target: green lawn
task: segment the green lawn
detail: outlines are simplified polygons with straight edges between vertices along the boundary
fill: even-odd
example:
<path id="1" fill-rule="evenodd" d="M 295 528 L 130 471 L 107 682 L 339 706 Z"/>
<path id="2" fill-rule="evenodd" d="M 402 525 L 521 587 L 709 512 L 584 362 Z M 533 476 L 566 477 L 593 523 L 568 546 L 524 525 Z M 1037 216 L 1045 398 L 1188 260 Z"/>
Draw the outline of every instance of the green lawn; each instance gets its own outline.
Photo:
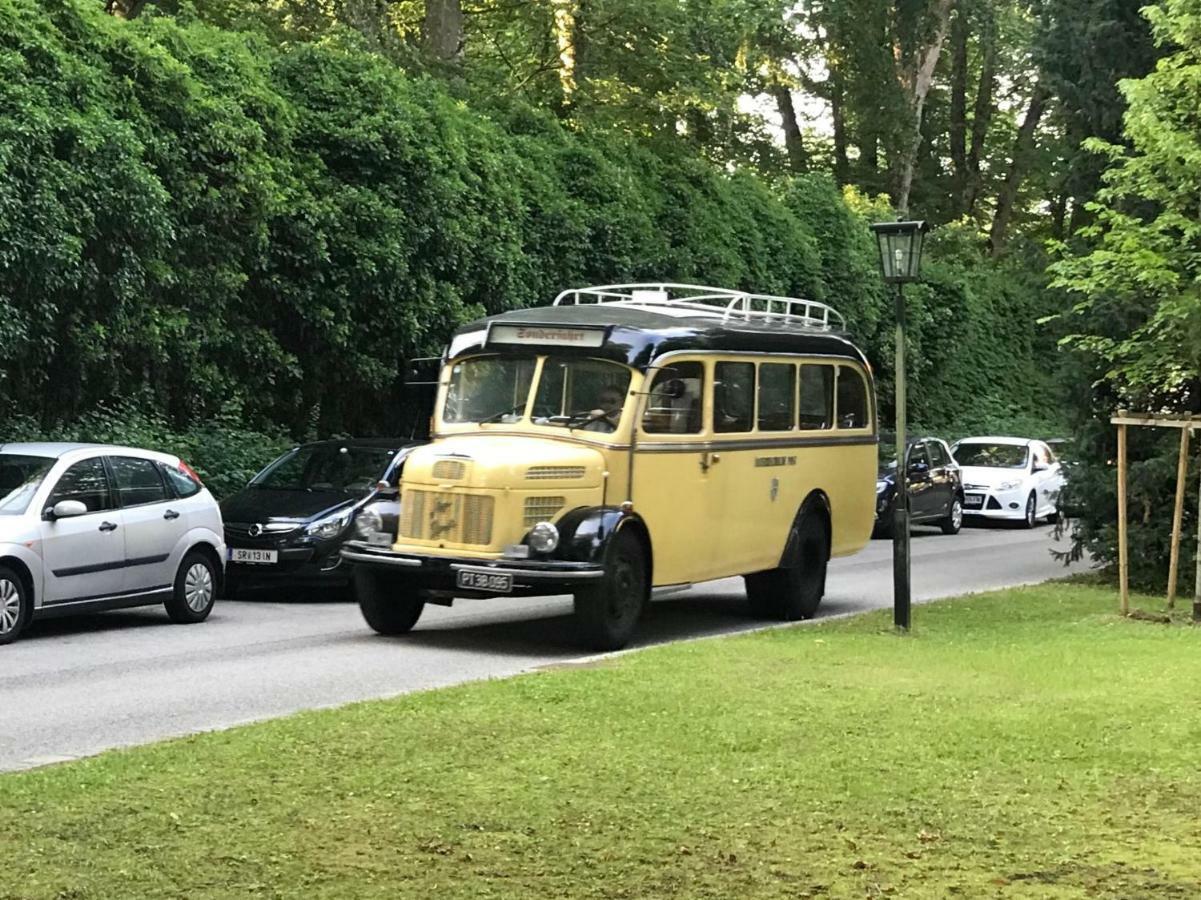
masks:
<path id="1" fill-rule="evenodd" d="M 1119 620 L 1113 593 L 1090 586 L 1048 585 L 916 608 L 913 636 L 891 635 L 886 614 L 656 649 L 585 667 L 351 706 L 0 777 L 0 897 L 826 897 L 1197 897 L 1201 885 L 1201 629 Z"/>

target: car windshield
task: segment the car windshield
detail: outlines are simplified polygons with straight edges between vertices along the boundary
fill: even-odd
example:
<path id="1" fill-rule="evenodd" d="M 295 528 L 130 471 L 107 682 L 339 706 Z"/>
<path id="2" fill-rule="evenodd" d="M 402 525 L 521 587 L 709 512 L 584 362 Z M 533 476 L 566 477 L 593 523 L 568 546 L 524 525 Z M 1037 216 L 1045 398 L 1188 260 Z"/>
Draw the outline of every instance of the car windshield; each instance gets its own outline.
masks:
<path id="1" fill-rule="evenodd" d="M 0 515 L 19 515 L 25 512 L 34 494 L 44 478 L 56 460 L 52 458 L 4 453 L 0 455 Z"/>
<path id="2" fill-rule="evenodd" d="M 1017 469 L 1024 468 L 1027 463 L 1028 450 L 1025 445 L 986 443 L 963 443 L 958 445 L 954 452 L 955 460 L 962 466 L 970 466 L 994 468 L 1010 468 Z"/>
<path id="3" fill-rule="evenodd" d="M 395 449 L 332 444 L 328 445 L 298 447 L 281 456 L 252 480 L 251 485 L 257 488 L 269 489 L 337 492 L 352 494 L 368 491 L 382 478 L 389 462 L 395 454 Z"/>
<path id="4" fill-rule="evenodd" d="M 529 418 L 533 424 L 611 433 L 619 424 L 631 378 L 630 369 L 608 361 L 551 356 L 546 357 L 531 407 L 528 402 L 536 368 L 536 357 L 482 357 L 464 360 L 453 366 L 442 417 L 446 423 L 510 424 Z"/>

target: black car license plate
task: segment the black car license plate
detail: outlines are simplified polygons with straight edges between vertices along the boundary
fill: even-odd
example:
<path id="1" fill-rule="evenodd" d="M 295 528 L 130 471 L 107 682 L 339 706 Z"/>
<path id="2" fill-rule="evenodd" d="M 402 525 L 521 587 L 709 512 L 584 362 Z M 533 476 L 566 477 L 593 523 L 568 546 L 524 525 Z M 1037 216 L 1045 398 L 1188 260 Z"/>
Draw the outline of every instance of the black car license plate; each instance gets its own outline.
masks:
<path id="1" fill-rule="evenodd" d="M 965 508 L 982 508 L 984 501 L 984 494 L 966 494 L 964 500 L 964 504 Z"/>
<path id="2" fill-rule="evenodd" d="M 512 574 L 499 574 L 490 572 L 486 570 L 477 570 L 459 569 L 457 573 L 457 586 L 466 589 L 496 593 L 511 593 L 513 588 Z"/>

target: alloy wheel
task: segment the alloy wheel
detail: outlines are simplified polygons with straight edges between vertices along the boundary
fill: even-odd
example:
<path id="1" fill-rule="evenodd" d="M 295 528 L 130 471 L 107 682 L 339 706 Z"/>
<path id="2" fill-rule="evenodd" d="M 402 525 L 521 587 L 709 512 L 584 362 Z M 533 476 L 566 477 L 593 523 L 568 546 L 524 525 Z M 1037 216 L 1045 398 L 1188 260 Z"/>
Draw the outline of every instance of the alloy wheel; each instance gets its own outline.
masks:
<path id="1" fill-rule="evenodd" d="M 958 499 L 954 499 L 952 504 L 951 515 L 951 522 L 953 527 L 957 530 L 962 526 L 963 518 L 963 510 L 962 505 Z"/>
<path id="2" fill-rule="evenodd" d="M 0 635 L 6 635 L 12 632 L 17 626 L 21 613 L 21 596 L 17 585 L 7 578 L 0 580 Z"/>
<path id="3" fill-rule="evenodd" d="M 189 608 L 198 613 L 203 612 L 210 604 L 213 594 L 213 579 L 211 571 L 205 563 L 196 562 L 189 568 L 185 577 L 184 592 Z"/>

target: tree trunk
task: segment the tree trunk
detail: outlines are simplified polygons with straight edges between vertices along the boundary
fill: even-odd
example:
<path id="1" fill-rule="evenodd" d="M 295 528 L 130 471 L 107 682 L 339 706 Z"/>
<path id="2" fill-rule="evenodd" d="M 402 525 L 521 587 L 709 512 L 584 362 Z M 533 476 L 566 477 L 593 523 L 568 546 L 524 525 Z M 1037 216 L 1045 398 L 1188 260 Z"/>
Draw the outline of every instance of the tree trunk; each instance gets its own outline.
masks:
<path id="1" fill-rule="evenodd" d="M 106 0 L 105 7 L 106 12 L 115 17 L 127 20 L 135 18 L 140 12 L 145 4 L 145 0 Z"/>
<path id="2" fill-rule="evenodd" d="M 427 52 L 435 59 L 444 63 L 458 62 L 462 57 L 464 18 L 460 0 L 426 0 L 425 15 L 422 30 L 423 41 Z"/>
<path id="3" fill-rule="evenodd" d="M 775 85 L 772 89 L 782 120 L 785 144 L 790 170 L 795 173 L 806 172 L 809 167 L 809 160 L 798 122 L 790 88 L 782 85 Z"/>
<path id="4" fill-rule="evenodd" d="M 925 101 L 933 82 L 934 73 L 947 32 L 950 13 L 954 0 L 934 0 L 934 32 L 928 43 L 921 47 L 915 54 L 911 71 L 903 62 L 900 74 L 901 85 L 905 92 L 909 108 L 908 134 L 901 148 L 898 181 L 895 199 L 898 215 L 903 218 L 908 216 L 908 208 L 916 161 L 922 138 L 921 130 Z"/>
<path id="5" fill-rule="evenodd" d="M 830 97 L 834 152 L 834 173 L 836 182 L 841 186 L 848 184 L 850 171 L 844 107 L 844 87 L 841 72 L 837 67 L 830 67 Z"/>
<path id="6" fill-rule="evenodd" d="M 1015 140 L 1012 157 L 1006 179 L 997 198 L 997 204 L 989 239 L 991 253 L 994 258 L 1000 255 L 1005 242 L 1007 230 L 1021 181 L 1025 174 L 1034 146 L 1035 132 L 1040 121 L 1048 98 L 1048 92 L 1041 83 L 1036 85 L 1028 108 Z"/>
<path id="7" fill-rule="evenodd" d="M 962 3 L 956 11 L 951 32 L 952 60 L 949 135 L 949 149 L 952 165 L 952 176 L 957 212 L 963 198 L 963 189 L 967 182 L 966 157 L 966 91 L 968 60 L 968 25 Z"/>
<path id="8" fill-rule="evenodd" d="M 982 28 L 980 38 L 983 55 L 980 75 L 973 110 L 970 147 L 966 163 L 966 177 L 962 206 L 964 212 L 970 215 L 974 210 L 982 187 L 980 166 L 986 138 L 991 122 L 997 59 L 996 30 L 991 14 L 986 11 L 986 18 Z"/>

